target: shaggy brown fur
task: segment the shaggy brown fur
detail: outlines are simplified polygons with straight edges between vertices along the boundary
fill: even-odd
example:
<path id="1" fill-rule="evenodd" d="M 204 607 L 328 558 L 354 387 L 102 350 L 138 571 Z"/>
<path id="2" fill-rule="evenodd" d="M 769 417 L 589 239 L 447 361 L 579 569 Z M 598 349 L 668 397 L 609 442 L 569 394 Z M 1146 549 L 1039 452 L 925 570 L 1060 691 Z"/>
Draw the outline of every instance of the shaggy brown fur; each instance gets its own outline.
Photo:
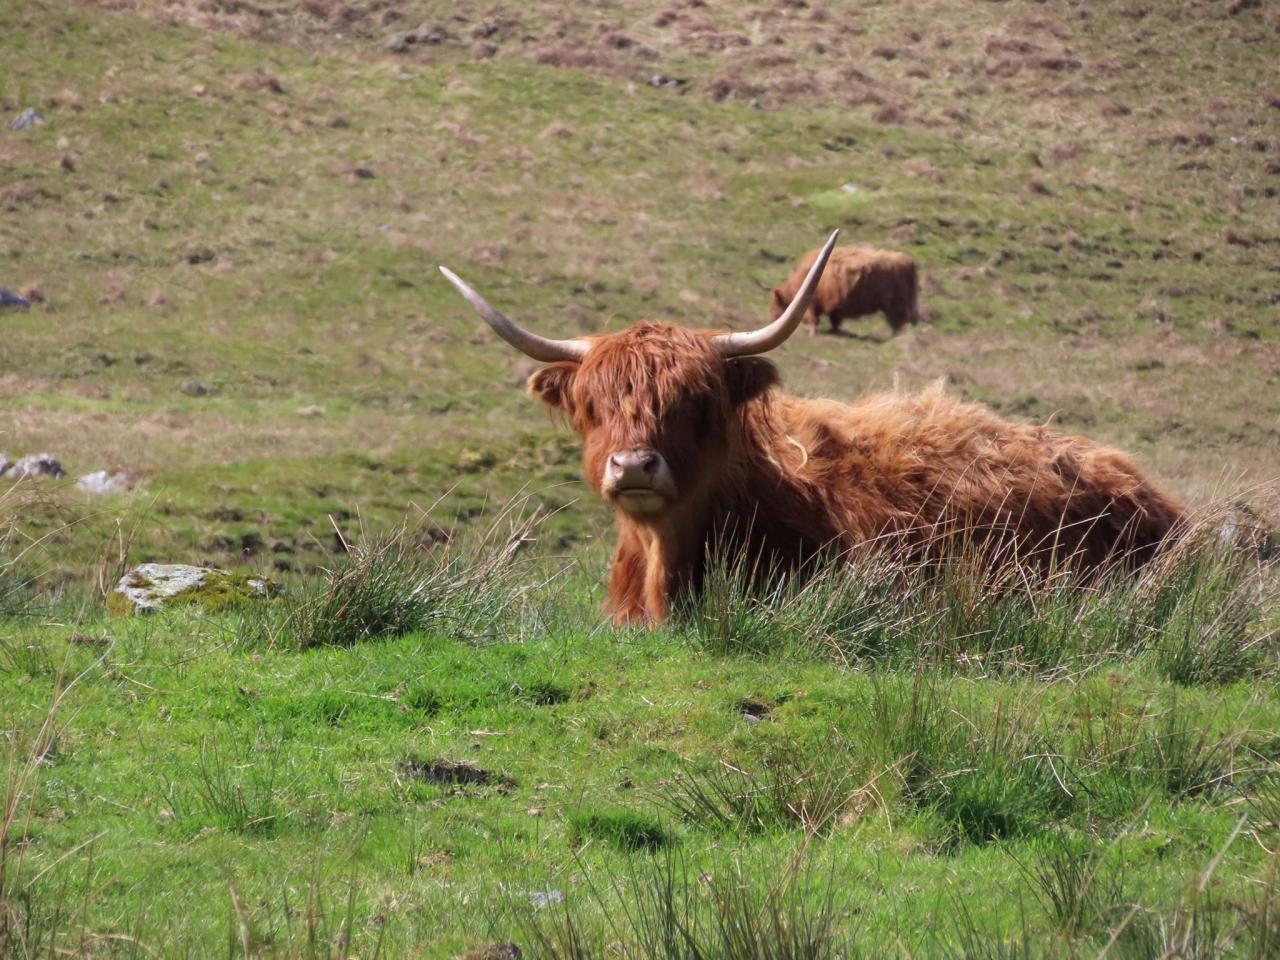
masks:
<path id="1" fill-rule="evenodd" d="M 532 374 L 530 393 L 568 416 L 583 438 L 585 476 L 599 493 L 609 453 L 622 449 L 651 448 L 662 454 L 672 470 L 677 492 L 659 513 L 640 516 L 616 509 L 617 535 L 607 605 L 616 622 L 664 620 L 674 592 L 699 585 L 709 536 L 720 535 L 770 561 L 796 562 L 833 546 L 848 549 L 892 540 L 917 556 L 936 555 L 973 541 L 1034 558 L 1068 560 L 1092 569 L 1119 557 L 1138 564 L 1153 555 L 1183 513 L 1180 505 L 1149 482 L 1125 454 L 1081 438 L 1002 420 L 983 407 L 958 401 L 936 389 L 919 395 L 883 394 L 864 397 L 853 404 L 796 398 L 777 391 L 777 368 L 760 356 L 723 360 L 711 345 L 710 334 L 645 322 L 617 334 L 597 337 L 583 362 L 555 362 Z"/>
<path id="2" fill-rule="evenodd" d="M 861 246 L 835 248 L 804 319 L 811 334 L 816 332 L 821 315 L 829 316 L 833 332 L 838 332 L 843 321 L 873 314 L 882 311 L 896 335 L 905 325 L 919 323 L 917 270 L 914 260 L 905 254 Z M 772 290 L 770 307 L 775 320 L 795 297 L 819 252 L 813 249 L 802 259 L 785 284 Z"/>

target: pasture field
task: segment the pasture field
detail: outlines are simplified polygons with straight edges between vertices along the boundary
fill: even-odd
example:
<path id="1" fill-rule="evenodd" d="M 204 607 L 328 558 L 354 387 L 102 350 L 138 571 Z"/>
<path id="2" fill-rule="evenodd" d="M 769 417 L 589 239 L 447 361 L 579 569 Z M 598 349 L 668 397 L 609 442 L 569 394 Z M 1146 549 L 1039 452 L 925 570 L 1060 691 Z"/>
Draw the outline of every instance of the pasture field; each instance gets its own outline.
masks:
<path id="1" fill-rule="evenodd" d="M 1275 525 L 1280 435 L 1280 19 L 1266 3 L 821 3 L 814 0 L 588 4 L 198 0 L 0 3 L 0 286 L 32 297 L 30 310 L 0 309 L 0 452 L 54 454 L 72 475 L 126 468 L 143 481 L 131 492 L 95 498 L 53 480 L 0 488 L 0 957 L 492 957 L 713 957 L 1267 957 L 1280 955 L 1280 577 L 1272 560 L 1217 539 L 1221 508 Z M 483 329 L 434 268 L 447 263 L 505 311 L 552 335 L 619 329 L 644 317 L 741 330 L 766 316 L 767 289 L 837 225 L 849 240 L 906 250 L 920 262 L 928 322 L 891 339 L 881 318 L 846 325 L 852 337 L 799 335 L 774 354 L 788 390 L 837 397 L 936 382 L 1018 419 L 1044 421 L 1123 447 L 1206 518 L 1199 536 L 1138 579 L 1085 586 L 1064 577 L 993 582 L 974 560 L 929 573 L 861 563 L 753 597 L 726 568 L 663 629 L 615 630 L 599 614 L 610 518 L 579 480 L 576 440 L 522 393 L 530 368 Z M 212 562 L 278 578 L 289 592 L 264 606 L 184 607 L 146 618 L 109 618 L 102 596 L 128 566 L 141 561 Z M 13 131 L 6 121 L 30 106 L 45 122 Z"/>

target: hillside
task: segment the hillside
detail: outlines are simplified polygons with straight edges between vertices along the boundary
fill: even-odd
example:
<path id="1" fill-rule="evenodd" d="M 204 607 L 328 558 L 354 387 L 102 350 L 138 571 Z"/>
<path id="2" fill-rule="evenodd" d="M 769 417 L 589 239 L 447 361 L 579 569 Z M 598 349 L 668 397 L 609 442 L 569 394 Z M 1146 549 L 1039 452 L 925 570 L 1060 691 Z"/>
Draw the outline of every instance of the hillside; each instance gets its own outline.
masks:
<path id="1" fill-rule="evenodd" d="M 643 318 L 741 330 L 767 317 L 768 290 L 831 230 L 917 258 L 928 322 L 892 338 L 881 317 L 845 324 L 851 336 L 796 336 L 773 355 L 790 391 L 837 398 L 935 383 L 1001 412 L 1122 446 L 1197 510 L 1225 500 L 1280 520 L 1280 21 L 1269 5 L 1244 2 L 823 3 L 818 0 L 585 4 L 194 0 L 35 1 L 0 8 L 0 286 L 33 300 L 28 310 L 0 308 L 0 452 L 53 454 L 73 477 L 106 468 L 134 474 L 136 488 L 100 498 L 59 480 L 0 487 L 0 728 L 7 777 L 0 845 L 0 956 L 516 956 L 664 956 L 1265 957 L 1280 939 L 1276 568 L 1208 537 L 1146 578 L 1095 589 L 1054 579 L 997 590 L 964 564 L 940 577 L 856 566 L 760 599 L 727 578 L 663 630 L 614 630 L 599 615 L 610 518 L 580 481 L 578 440 L 523 392 L 531 366 L 487 331 L 435 269 L 448 264 L 506 312 L 550 335 L 616 330 Z M 152 618 L 108 618 L 101 595 L 131 563 L 205 560 L 281 579 L 290 596 L 265 608 L 184 608 Z M 663 939 L 678 914 L 699 950 Z M 380 536 L 407 524 L 379 567 Z M 44 122 L 8 128 L 27 107 Z"/>

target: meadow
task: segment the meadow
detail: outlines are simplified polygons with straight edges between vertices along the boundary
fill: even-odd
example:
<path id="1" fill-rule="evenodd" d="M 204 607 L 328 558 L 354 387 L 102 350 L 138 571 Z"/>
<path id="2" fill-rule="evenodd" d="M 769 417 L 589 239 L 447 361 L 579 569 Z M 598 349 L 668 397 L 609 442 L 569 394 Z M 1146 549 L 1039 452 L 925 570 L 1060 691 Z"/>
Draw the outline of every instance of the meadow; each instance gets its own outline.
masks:
<path id="1" fill-rule="evenodd" d="M 1268 957 L 1280 954 L 1280 577 L 1266 540 L 1223 540 L 1223 523 L 1274 529 L 1280 468 L 1280 87 L 1274 86 L 1280 24 L 1265 4 L 1032 2 L 527 4 L 170 2 L 0 4 L 0 111 L 39 110 L 42 124 L 0 132 L 0 283 L 33 303 L 0 312 L 0 451 L 54 454 L 70 474 L 127 469 L 136 489 L 97 498 L 62 480 L 0 486 L 0 957 L 964 957 Z M 1200 517 L 1196 536 L 1140 576 L 1098 582 L 986 569 L 977 557 L 934 571 L 866 560 L 755 591 L 720 557 L 707 589 L 660 630 L 614 629 L 600 612 L 610 518 L 580 481 L 576 439 L 523 394 L 530 367 L 483 329 L 434 269 L 450 265 L 505 311 L 553 335 L 615 330 L 646 317 L 737 330 L 765 317 L 769 288 L 835 226 L 849 239 L 908 251 L 920 263 L 928 322 L 892 339 L 879 317 L 846 326 L 852 336 L 796 336 L 774 356 L 789 391 L 836 397 L 936 382 L 1020 420 L 1044 422 L 1126 448 Z M 103 599 L 124 571 L 141 561 L 206 562 L 276 578 L 288 592 L 269 604 L 179 607 L 147 618 L 109 616 Z"/>

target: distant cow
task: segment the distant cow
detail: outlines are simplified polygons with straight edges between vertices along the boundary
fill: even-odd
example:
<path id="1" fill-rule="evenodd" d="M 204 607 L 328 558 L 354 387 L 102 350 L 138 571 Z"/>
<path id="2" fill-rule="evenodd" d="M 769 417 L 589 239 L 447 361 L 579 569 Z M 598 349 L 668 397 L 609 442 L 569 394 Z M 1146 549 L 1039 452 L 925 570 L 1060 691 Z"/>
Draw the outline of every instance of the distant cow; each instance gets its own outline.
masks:
<path id="1" fill-rule="evenodd" d="M 828 400 L 795 398 L 779 391 L 777 369 L 761 355 L 791 337 L 805 313 L 837 236 L 833 234 L 784 314 L 758 331 L 715 334 L 662 323 L 641 323 L 619 333 L 549 341 L 511 322 L 444 267 L 444 273 L 499 336 L 544 365 L 529 377 L 530 393 L 567 415 L 583 439 L 585 478 L 615 510 L 617 537 L 606 604 L 617 622 L 662 622 L 674 593 L 700 585 L 710 537 L 767 562 L 791 563 L 836 548 L 851 550 L 893 542 L 915 557 L 945 555 L 972 541 L 1021 557 L 1075 563 L 1094 571 L 1111 562 L 1141 562 L 1153 556 L 1183 514 L 1180 505 L 1153 485 L 1125 454 L 1081 438 L 1002 420 L 984 408 L 936 392 L 873 395 L 850 405 Z"/>
<path id="2" fill-rule="evenodd" d="M 905 325 L 919 323 L 917 269 L 914 261 L 906 254 L 863 246 L 835 248 L 803 319 L 812 334 L 816 332 L 821 316 L 829 316 L 833 332 L 838 332 L 843 321 L 882 312 L 896 335 Z M 817 249 L 806 254 L 785 284 L 772 290 L 771 311 L 773 318 L 777 319 L 794 299 L 819 254 Z"/>

